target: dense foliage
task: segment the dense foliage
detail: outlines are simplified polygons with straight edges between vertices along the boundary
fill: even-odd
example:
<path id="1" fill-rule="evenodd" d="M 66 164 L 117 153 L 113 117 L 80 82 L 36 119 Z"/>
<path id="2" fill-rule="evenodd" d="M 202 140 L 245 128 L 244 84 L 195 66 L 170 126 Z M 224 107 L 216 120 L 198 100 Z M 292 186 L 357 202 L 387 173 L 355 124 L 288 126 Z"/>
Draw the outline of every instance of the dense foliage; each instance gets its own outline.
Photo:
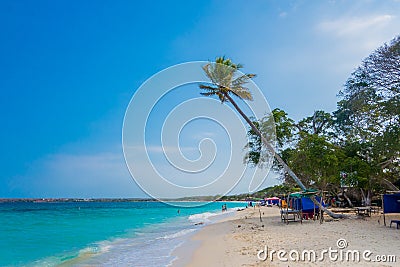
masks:
<path id="1" fill-rule="evenodd" d="M 395 183 L 399 179 L 400 165 L 400 36 L 376 50 L 362 62 L 360 66 L 350 75 L 339 95 L 340 100 L 337 104 L 337 110 L 332 113 L 328 113 L 324 111 L 315 111 L 313 115 L 296 122 L 290 118 L 286 112 L 280 109 L 273 110 L 273 115 L 276 122 L 277 150 L 280 155 L 306 186 L 345 194 L 344 190 L 359 190 L 362 200 L 366 204 L 370 204 L 373 193 L 384 189 L 387 184 Z M 257 164 L 263 159 L 262 144 L 259 137 L 250 129 L 249 152 L 245 159 L 248 163 Z M 277 165 L 276 169 L 281 172 L 284 184 L 293 185 L 286 172 Z M 265 121 L 271 118 L 266 118 L 254 123 L 260 131 L 264 132 L 263 126 Z"/>

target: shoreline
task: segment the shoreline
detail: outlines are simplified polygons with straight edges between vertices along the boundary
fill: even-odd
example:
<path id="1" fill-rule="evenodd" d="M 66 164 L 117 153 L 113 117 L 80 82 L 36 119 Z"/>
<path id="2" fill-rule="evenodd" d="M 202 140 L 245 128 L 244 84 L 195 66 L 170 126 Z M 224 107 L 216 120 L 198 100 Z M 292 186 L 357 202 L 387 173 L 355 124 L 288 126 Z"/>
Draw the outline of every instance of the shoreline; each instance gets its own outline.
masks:
<path id="1" fill-rule="evenodd" d="M 205 226 L 190 237 L 180 248 L 176 249 L 173 253 L 178 259 L 174 260 L 170 266 L 188 266 L 192 267 L 203 266 L 321 266 L 321 263 L 330 266 L 400 266 L 400 256 L 399 249 L 400 243 L 400 230 L 378 224 L 379 215 L 338 220 L 334 220 L 325 216 L 326 220 L 321 225 L 319 221 L 308 220 L 286 224 L 281 222 L 279 208 L 275 207 L 261 207 L 259 208 L 248 208 L 241 211 L 236 211 L 234 215 Z M 260 250 L 267 250 L 269 255 L 272 250 L 279 251 L 286 251 L 286 261 L 279 260 L 277 254 L 272 254 L 273 258 L 269 257 L 264 260 L 257 257 Z M 316 261 L 306 259 L 296 258 L 296 252 L 289 258 L 289 251 L 296 251 L 300 253 L 306 250 L 316 252 Z M 322 254 L 323 250 L 329 249 L 338 251 L 338 258 L 329 258 L 327 254 Z M 358 261 L 349 254 L 348 260 L 346 254 L 356 250 L 360 257 Z M 338 247 L 339 239 L 346 244 L 345 248 Z M 371 254 L 364 259 L 362 253 L 370 250 Z M 382 256 L 386 256 L 386 262 L 382 261 Z M 260 222 L 260 211 L 262 215 L 262 222 Z M 343 254 L 341 259 L 339 256 L 339 252 Z M 266 256 L 261 252 L 261 258 Z M 381 261 L 377 262 L 378 255 Z"/>
<path id="2" fill-rule="evenodd" d="M 196 250 L 200 248 L 202 244 L 202 241 L 197 239 L 197 235 L 209 227 L 218 224 L 228 221 L 234 220 L 237 216 L 238 208 L 242 209 L 242 207 L 233 208 L 226 213 L 221 213 L 216 215 L 217 217 L 214 222 L 212 219 L 211 223 L 205 225 L 197 231 L 188 236 L 186 240 L 179 246 L 173 250 L 171 254 L 175 257 L 169 265 L 169 267 L 186 266 L 193 260 L 192 257 Z M 228 203 L 238 203 L 236 200 L 231 202 L 225 202 Z M 244 202 L 239 202 L 242 203 Z"/>

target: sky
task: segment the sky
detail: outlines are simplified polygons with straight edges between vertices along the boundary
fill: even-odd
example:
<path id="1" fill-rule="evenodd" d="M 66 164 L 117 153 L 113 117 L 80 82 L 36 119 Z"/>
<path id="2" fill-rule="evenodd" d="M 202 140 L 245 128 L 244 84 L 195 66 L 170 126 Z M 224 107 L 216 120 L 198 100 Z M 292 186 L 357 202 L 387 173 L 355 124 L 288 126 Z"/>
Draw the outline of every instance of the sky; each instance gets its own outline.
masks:
<path id="1" fill-rule="evenodd" d="M 282 108 L 295 120 L 309 116 L 316 110 L 334 111 L 338 100 L 337 94 L 353 70 L 375 49 L 400 33 L 400 0 L 310 1 L 255 0 L 248 3 L 241 1 L 61 1 L 36 1 L 2 0 L 0 4 L 0 121 L 1 125 L 0 138 L 1 146 L 0 197 L 148 197 L 132 178 L 125 163 L 122 142 L 124 116 L 132 97 L 141 85 L 154 74 L 173 65 L 191 61 L 209 61 L 222 54 L 244 65 L 243 72 L 258 74 L 254 81 L 263 93 L 271 108 Z M 215 143 L 205 144 L 211 152 L 221 139 L 226 141 L 228 133 L 211 121 L 194 121 L 183 128 L 180 143 L 190 161 L 199 157 L 199 141 L 215 137 Z M 151 116 L 155 126 L 146 129 L 150 156 L 154 164 L 163 170 L 166 158 L 160 155 L 159 129 L 166 114 L 183 101 L 200 96 L 194 87 L 186 86 L 192 89 L 188 94 L 175 93 L 176 97 L 166 97 Z M 248 192 L 248 181 L 238 184 L 231 193 Z M 229 153 L 232 147 L 223 142 L 216 153 Z M 262 186 L 276 184 L 276 179 L 269 175 Z M 139 169 L 142 176 L 146 175 L 147 169 Z M 221 156 L 221 165 L 228 156 Z M 208 178 L 221 170 L 217 168 Z M 201 107 L 192 109 L 201 113 Z"/>

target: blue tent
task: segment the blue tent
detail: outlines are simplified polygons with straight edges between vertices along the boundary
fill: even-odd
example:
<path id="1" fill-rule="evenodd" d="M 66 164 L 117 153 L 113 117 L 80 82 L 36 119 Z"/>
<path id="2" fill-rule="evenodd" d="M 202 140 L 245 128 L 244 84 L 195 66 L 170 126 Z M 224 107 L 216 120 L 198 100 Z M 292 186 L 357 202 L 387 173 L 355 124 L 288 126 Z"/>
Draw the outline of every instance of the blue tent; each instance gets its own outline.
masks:
<path id="1" fill-rule="evenodd" d="M 396 194 L 387 194 L 383 195 L 383 212 L 386 213 L 400 213 L 400 193 Z"/>
<path id="2" fill-rule="evenodd" d="M 306 197 L 303 197 L 302 200 L 302 208 L 303 212 L 312 211 L 313 211 L 315 207 L 316 212 L 317 211 L 319 210 L 319 207 L 313 203 L 311 199 Z M 320 203 L 321 203 L 321 197 L 319 196 L 315 196 L 315 200 Z M 325 205 L 322 201 L 322 205 L 325 206 Z"/>
<path id="3" fill-rule="evenodd" d="M 400 193 L 396 193 L 398 194 L 387 194 L 383 195 L 383 211 L 384 221 L 384 225 L 386 225 L 386 221 L 385 214 L 392 213 L 400 213 Z"/>
<path id="4" fill-rule="evenodd" d="M 302 197 L 300 198 L 294 198 L 292 204 L 292 208 L 296 210 L 301 210 L 304 212 L 313 212 L 315 207 L 315 211 L 319 211 L 319 207 L 313 203 L 311 199 L 308 197 Z M 321 202 L 321 197 L 319 196 L 315 196 L 315 198 L 317 202 Z M 322 203 L 323 206 L 326 206 L 324 205 L 326 204 Z"/>

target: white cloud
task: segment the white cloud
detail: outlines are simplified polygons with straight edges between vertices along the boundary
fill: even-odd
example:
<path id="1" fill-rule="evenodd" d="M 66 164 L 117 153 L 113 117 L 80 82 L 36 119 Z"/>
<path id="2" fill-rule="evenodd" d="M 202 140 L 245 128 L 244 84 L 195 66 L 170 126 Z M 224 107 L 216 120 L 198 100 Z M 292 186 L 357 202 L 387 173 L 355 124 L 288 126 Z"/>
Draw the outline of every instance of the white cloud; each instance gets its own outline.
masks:
<path id="1" fill-rule="evenodd" d="M 390 41 L 398 32 L 400 24 L 398 17 L 386 13 L 378 15 L 350 16 L 340 17 L 334 20 L 327 20 L 317 23 L 316 28 L 320 40 L 324 40 L 326 46 L 329 47 L 330 52 L 325 57 L 331 57 L 330 62 L 335 62 L 333 71 L 337 70 L 349 73 L 366 57 L 376 49 L 385 43 Z"/>
<path id="2" fill-rule="evenodd" d="M 322 31 L 335 34 L 338 36 L 351 36 L 363 34 L 367 34 L 369 31 L 374 30 L 381 29 L 390 23 L 396 16 L 385 14 L 384 15 L 364 17 L 354 17 L 342 18 L 335 20 L 321 22 L 317 27 Z"/>
<path id="3" fill-rule="evenodd" d="M 280 18 L 284 18 L 287 17 L 288 13 L 283 11 L 283 13 L 282 11 L 279 15 Z"/>

